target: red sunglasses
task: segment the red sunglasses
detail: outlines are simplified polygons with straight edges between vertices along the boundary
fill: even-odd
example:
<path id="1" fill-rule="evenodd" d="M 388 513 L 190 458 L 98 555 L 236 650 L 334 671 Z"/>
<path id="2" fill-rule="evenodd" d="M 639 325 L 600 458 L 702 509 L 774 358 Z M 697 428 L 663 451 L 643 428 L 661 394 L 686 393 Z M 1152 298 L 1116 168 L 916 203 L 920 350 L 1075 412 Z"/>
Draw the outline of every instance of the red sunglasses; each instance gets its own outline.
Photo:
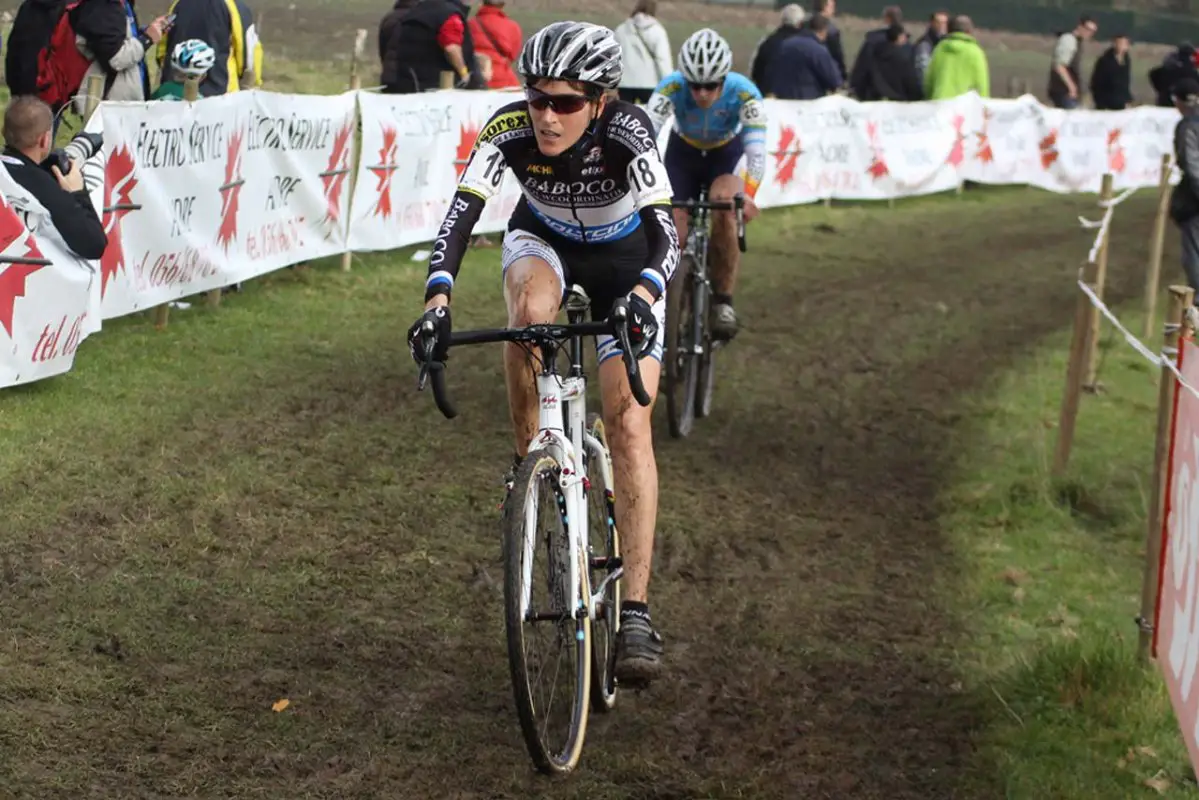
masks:
<path id="1" fill-rule="evenodd" d="M 582 110 L 593 98 L 589 95 L 571 94 L 554 94 L 546 93 L 532 87 L 526 87 L 526 95 L 529 106 L 539 111 L 543 111 L 547 108 L 552 108 L 557 114 L 573 114 Z"/>

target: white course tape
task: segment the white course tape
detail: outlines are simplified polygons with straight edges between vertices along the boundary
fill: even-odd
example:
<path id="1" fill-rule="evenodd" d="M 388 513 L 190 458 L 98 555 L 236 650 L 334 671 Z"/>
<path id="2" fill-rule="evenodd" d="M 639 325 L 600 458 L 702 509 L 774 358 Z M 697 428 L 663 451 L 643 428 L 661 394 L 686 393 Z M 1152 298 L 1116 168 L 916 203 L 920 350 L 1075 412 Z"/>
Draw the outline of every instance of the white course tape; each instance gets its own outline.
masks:
<path id="1" fill-rule="evenodd" d="M 1159 368 L 1164 364 L 1174 375 L 1178 383 L 1199 400 L 1199 390 L 1185 381 L 1177 367 L 1175 358 L 1162 354 L 1156 354 L 1127 329 L 1101 300 L 1096 295 L 1088 285 L 1079 280 L 1077 284 L 1089 300 L 1120 332 L 1128 344 L 1154 366 Z M 1199 314 L 1193 307 L 1187 311 L 1193 319 L 1199 319 Z"/>

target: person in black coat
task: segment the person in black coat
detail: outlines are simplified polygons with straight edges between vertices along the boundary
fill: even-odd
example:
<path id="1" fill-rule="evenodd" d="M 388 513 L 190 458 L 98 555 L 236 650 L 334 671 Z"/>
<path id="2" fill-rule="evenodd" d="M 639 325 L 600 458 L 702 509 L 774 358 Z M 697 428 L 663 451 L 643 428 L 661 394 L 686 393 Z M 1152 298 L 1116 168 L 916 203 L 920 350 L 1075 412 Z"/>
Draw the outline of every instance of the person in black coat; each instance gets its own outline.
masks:
<path id="1" fill-rule="evenodd" d="M 769 84 L 769 76 L 772 71 L 771 64 L 777 55 L 778 49 L 783 41 L 800 33 L 804 15 L 802 8 L 794 3 L 783 6 L 780 25 L 759 43 L 751 59 L 750 78 L 764 96 L 774 93 Z"/>
<path id="2" fill-rule="evenodd" d="M 1131 82 L 1131 72 L 1130 41 L 1127 35 L 1119 34 L 1112 39 L 1112 44 L 1096 61 L 1091 75 L 1090 88 L 1096 110 L 1122 110 L 1132 103 Z"/>
<path id="3" fill-rule="evenodd" d="M 902 102 L 918 101 L 923 99 L 923 88 L 915 65 L 907 47 L 908 35 L 901 24 L 892 24 L 885 33 L 885 38 L 873 45 L 863 74 L 858 76 L 858 82 L 852 86 L 855 95 L 862 101 L 888 100 Z"/>
<path id="4" fill-rule="evenodd" d="M 1199 79 L 1199 71 L 1196 67 L 1196 49 L 1190 42 L 1182 42 L 1176 51 L 1168 54 L 1160 65 L 1150 70 L 1148 76 L 1156 95 L 1156 105 L 1163 107 L 1175 107 L 1175 102 L 1172 93 L 1173 86 L 1186 77 Z"/>

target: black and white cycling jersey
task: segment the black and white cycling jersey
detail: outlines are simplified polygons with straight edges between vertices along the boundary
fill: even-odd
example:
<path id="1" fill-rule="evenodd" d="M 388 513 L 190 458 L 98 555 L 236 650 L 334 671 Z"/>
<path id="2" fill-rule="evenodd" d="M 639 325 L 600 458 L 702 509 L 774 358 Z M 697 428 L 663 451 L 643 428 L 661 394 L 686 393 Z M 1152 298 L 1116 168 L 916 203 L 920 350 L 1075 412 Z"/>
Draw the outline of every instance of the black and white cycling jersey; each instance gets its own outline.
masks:
<path id="1" fill-rule="evenodd" d="M 670 206 L 672 191 L 648 116 L 638 105 L 612 100 L 576 146 L 560 156 L 544 156 L 538 148 L 526 101 L 521 100 L 498 109 L 480 132 L 433 247 L 426 287 L 426 299 L 438 293 L 450 294 L 473 228 L 487 201 L 500 190 L 506 169 L 511 169 L 523 192 L 508 227 L 533 232 L 553 246 L 557 243 L 570 250 L 589 245 L 612 245 L 627 239 L 644 248 L 647 256 L 638 280 L 656 299 L 663 294 L 680 256 Z"/>

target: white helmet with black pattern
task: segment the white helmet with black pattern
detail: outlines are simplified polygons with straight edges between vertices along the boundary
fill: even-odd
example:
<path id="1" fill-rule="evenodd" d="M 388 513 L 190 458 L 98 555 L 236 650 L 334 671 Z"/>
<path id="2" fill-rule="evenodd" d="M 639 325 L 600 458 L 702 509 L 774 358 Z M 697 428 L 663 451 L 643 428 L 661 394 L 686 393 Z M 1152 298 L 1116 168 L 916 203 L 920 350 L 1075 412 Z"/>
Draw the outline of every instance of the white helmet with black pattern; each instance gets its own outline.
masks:
<path id="1" fill-rule="evenodd" d="M 732 51 L 727 41 L 714 30 L 707 27 L 696 32 L 686 39 L 680 49 L 679 56 L 679 67 L 684 79 L 691 83 L 713 83 L 721 80 L 731 71 L 733 60 Z"/>
<path id="2" fill-rule="evenodd" d="M 542 78 L 588 83 L 607 89 L 615 89 L 619 84 L 622 74 L 622 50 L 611 29 L 597 24 L 573 21 L 551 23 L 538 31 L 525 43 L 520 56 L 518 68 L 527 84 Z"/>

